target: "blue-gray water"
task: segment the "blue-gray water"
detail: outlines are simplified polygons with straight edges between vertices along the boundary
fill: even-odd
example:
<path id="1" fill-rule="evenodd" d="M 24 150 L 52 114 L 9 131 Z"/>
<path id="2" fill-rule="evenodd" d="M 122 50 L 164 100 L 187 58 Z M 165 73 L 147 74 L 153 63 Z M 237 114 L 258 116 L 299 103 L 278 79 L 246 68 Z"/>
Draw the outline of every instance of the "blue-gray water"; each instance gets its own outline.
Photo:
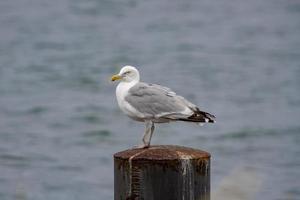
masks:
<path id="1" fill-rule="evenodd" d="M 131 0 L 3 0 L 0 4 L 0 199 L 60 200 L 83 199 L 88 200 L 113 199 L 113 153 L 139 144 L 144 129 L 143 124 L 131 121 L 118 110 L 115 98 L 115 85 L 109 81 L 110 75 L 117 72 L 124 65 L 130 64 L 139 68 L 143 81 L 166 85 L 207 111 L 217 115 L 217 123 L 200 127 L 191 124 L 177 123 L 157 125 L 152 144 L 175 144 L 204 149 L 212 153 L 212 190 L 216 190 L 222 181 L 235 169 L 241 167 L 254 171 L 261 184 L 253 199 L 300 199 L 300 25 L 300 2 L 296 0 L 211 1 L 207 0 L 174 1 L 168 0 L 143 1 Z"/>

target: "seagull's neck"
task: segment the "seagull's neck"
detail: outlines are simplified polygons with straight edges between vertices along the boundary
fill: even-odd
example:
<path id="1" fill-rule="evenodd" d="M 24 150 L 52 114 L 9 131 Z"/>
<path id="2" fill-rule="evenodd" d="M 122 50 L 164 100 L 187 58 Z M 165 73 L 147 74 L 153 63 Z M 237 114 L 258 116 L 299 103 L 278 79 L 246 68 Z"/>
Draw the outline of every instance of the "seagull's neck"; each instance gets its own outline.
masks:
<path id="1" fill-rule="evenodd" d="M 117 87 L 116 90 L 116 95 L 118 104 L 122 111 L 123 110 L 126 114 L 126 110 L 124 106 L 124 100 L 130 89 L 132 87 L 139 82 L 137 81 L 132 81 L 130 82 L 120 82 Z"/>
<path id="2" fill-rule="evenodd" d="M 132 87 L 140 81 L 134 81 L 136 80 L 129 82 L 125 82 L 123 81 L 119 83 L 116 89 L 116 94 L 118 102 L 121 100 L 123 100 L 127 94 L 131 87 Z"/>

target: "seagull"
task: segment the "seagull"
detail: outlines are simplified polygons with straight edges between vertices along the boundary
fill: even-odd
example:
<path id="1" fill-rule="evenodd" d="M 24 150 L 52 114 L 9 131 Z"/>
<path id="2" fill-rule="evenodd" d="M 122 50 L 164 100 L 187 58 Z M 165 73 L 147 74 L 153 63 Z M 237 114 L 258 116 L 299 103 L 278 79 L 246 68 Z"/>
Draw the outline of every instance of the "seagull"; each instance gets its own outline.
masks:
<path id="1" fill-rule="evenodd" d="M 175 121 L 179 121 L 192 122 L 200 124 L 207 123 L 215 123 L 215 116 L 206 112 L 202 111 L 195 105 L 187 100 L 183 97 L 178 95 L 169 88 L 156 84 L 151 84 L 143 82 L 140 82 L 140 75 L 138 70 L 132 66 L 123 66 L 119 73 L 111 77 L 111 81 L 121 80 L 120 81 L 116 88 L 116 96 L 119 107 L 125 114 L 134 120 L 146 123 L 145 124 L 145 130 L 141 145 L 137 146 L 139 148 L 149 148 L 153 132 L 155 127 L 154 123 L 165 123 Z"/>

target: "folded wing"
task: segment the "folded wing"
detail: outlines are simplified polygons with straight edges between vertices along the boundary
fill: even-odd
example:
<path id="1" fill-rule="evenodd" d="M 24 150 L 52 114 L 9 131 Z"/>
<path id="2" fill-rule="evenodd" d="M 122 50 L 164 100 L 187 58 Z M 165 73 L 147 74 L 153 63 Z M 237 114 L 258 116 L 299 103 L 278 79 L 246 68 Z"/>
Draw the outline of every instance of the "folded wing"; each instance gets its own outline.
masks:
<path id="1" fill-rule="evenodd" d="M 201 111 L 193 104 L 181 96 L 178 95 L 170 89 L 156 84 L 149 84 L 140 82 L 131 88 L 125 98 L 126 101 L 137 110 L 142 113 L 148 118 L 176 120 L 184 121 L 197 122 L 214 122 L 214 116 L 208 113 Z"/>

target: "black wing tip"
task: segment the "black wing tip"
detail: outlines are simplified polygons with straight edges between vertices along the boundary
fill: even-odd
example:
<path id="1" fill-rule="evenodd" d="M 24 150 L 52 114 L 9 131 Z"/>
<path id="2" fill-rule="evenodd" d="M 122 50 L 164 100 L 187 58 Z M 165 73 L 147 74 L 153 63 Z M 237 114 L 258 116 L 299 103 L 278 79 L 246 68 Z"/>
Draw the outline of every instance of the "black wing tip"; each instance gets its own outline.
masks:
<path id="1" fill-rule="evenodd" d="M 191 116 L 187 118 L 187 121 L 197 122 L 204 123 L 215 123 L 215 118 L 217 118 L 213 115 L 209 113 L 201 111 L 198 108 L 197 111 L 194 112 Z"/>
<path id="2" fill-rule="evenodd" d="M 215 123 L 215 121 L 216 117 L 214 115 L 207 113 L 206 112 L 206 116 L 205 116 L 209 123 Z M 210 116 L 207 116 L 208 115 Z"/>

